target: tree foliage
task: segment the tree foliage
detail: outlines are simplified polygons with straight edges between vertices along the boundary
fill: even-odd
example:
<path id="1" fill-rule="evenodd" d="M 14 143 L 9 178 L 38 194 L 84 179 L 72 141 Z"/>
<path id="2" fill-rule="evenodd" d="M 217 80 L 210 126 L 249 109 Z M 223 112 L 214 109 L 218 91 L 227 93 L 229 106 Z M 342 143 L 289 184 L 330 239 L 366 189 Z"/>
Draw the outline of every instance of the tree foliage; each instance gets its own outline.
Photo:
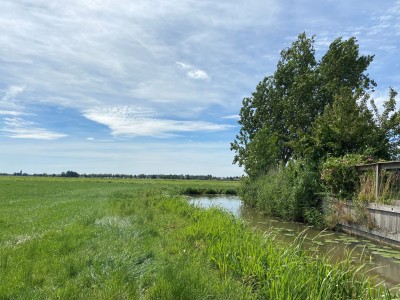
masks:
<path id="1" fill-rule="evenodd" d="M 373 113 L 368 108 L 366 102 L 368 95 L 361 96 L 344 87 L 334 98 L 333 103 L 326 106 L 323 114 L 317 117 L 313 123 L 309 133 L 303 133 L 300 139 L 292 144 L 296 150 L 298 156 L 310 159 L 313 161 L 319 161 L 324 160 L 328 157 L 339 157 L 348 154 L 364 154 L 389 160 L 390 156 L 388 149 L 387 140 L 384 133 L 375 122 Z"/>
<path id="2" fill-rule="evenodd" d="M 257 86 L 251 96 L 243 99 L 239 123 L 241 127 L 239 133 L 231 144 L 231 150 L 235 151 L 234 163 L 244 166 L 246 173 L 251 177 L 257 177 L 264 174 L 279 162 L 287 163 L 290 159 L 308 159 L 318 164 L 330 156 L 341 156 L 347 154 L 369 154 L 379 158 L 389 159 L 399 155 L 400 113 L 396 111 L 395 91 L 391 89 L 389 99 L 384 105 L 384 111 L 380 113 L 370 96 L 376 85 L 366 72 L 374 57 L 370 55 L 360 55 L 356 38 L 345 39 L 339 38 L 331 43 L 325 55 L 318 62 L 315 56 L 314 37 L 308 37 L 303 32 L 289 48 L 283 50 L 274 75 L 265 77 Z"/>
<path id="3" fill-rule="evenodd" d="M 61 173 L 61 177 L 78 177 L 80 176 L 79 173 L 75 172 L 76 171 L 72 171 L 68 170 L 70 171 L 64 172 Z"/>

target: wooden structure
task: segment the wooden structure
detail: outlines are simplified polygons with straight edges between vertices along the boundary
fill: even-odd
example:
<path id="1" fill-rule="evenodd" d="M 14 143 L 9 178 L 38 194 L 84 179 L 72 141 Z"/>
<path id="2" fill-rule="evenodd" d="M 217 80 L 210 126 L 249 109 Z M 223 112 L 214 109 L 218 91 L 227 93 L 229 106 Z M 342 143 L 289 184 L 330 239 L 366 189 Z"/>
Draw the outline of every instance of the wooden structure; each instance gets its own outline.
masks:
<path id="1" fill-rule="evenodd" d="M 360 165 L 356 166 L 357 171 L 362 171 L 375 170 L 375 188 L 376 186 L 375 194 L 377 200 L 379 198 L 379 194 L 380 188 L 379 190 L 380 184 L 380 171 L 383 170 L 400 170 L 400 161 L 393 161 L 389 162 L 381 162 L 369 164 Z"/>
<path id="2" fill-rule="evenodd" d="M 368 223 L 364 224 L 350 221 L 341 220 L 336 226 L 345 232 L 361 237 L 370 239 L 400 249 L 400 201 L 396 201 L 391 205 L 370 203 L 367 207 L 368 217 Z M 346 215 L 350 219 L 357 219 L 357 212 L 353 201 L 346 201 L 345 203 L 341 203 L 341 209 L 338 210 L 336 206 L 331 202 L 332 208 L 339 215 L 340 213 Z"/>

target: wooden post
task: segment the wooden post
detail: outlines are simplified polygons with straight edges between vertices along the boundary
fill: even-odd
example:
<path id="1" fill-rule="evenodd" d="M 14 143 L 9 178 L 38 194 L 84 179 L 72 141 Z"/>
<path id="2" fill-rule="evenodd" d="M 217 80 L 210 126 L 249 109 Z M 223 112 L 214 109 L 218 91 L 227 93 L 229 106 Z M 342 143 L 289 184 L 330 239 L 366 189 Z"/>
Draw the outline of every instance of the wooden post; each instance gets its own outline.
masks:
<path id="1" fill-rule="evenodd" d="M 377 162 L 375 167 L 376 179 L 376 193 L 375 191 L 376 201 L 377 201 L 379 197 L 379 188 L 380 188 L 379 184 L 380 168 L 380 164 L 378 163 Z"/>

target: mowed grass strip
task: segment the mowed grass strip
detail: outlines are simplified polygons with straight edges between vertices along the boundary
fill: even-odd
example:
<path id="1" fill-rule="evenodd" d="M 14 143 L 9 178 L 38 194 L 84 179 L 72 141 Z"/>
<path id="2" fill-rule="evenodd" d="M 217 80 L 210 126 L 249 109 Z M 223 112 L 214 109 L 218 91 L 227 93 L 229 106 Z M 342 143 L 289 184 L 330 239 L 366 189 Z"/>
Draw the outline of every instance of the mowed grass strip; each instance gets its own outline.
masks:
<path id="1" fill-rule="evenodd" d="M 203 210 L 192 206 L 179 194 L 188 189 L 203 191 L 210 190 L 223 191 L 237 190 L 237 182 L 204 181 L 116 180 L 0 177 L 0 299 L 376 299 L 392 299 L 390 293 L 383 288 L 375 287 L 347 261 L 337 265 L 330 265 L 323 259 L 313 258 L 301 249 L 301 237 L 290 246 L 279 245 L 272 236 L 256 233 L 231 215 L 217 209 Z"/>

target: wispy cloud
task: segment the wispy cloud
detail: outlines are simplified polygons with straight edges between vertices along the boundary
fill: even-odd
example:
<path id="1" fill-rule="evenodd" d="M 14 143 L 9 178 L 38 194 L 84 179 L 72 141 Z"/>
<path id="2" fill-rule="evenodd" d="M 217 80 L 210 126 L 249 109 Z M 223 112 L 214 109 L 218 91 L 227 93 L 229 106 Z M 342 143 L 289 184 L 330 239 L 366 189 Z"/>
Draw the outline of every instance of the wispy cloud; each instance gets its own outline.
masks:
<path id="1" fill-rule="evenodd" d="M 22 110 L 23 108 L 21 105 L 16 99 L 21 93 L 23 93 L 26 88 L 25 86 L 21 86 L 11 85 L 4 92 L 3 90 L 3 95 L 0 99 L 0 107 L 3 111 L 12 110 Z"/>
<path id="2" fill-rule="evenodd" d="M 240 118 L 241 117 L 237 114 L 233 115 L 230 115 L 221 117 L 224 119 L 228 119 L 239 120 Z"/>
<path id="3" fill-rule="evenodd" d="M 186 71 L 187 78 L 188 77 L 194 79 L 205 80 L 209 80 L 210 78 L 210 76 L 204 70 L 198 69 L 188 64 L 187 64 L 180 62 L 176 62 L 176 63 L 182 70 Z"/>
<path id="4" fill-rule="evenodd" d="M 18 96 L 23 93 L 26 88 L 26 86 L 22 86 L 10 85 L 4 92 L 3 90 L 3 95 L 0 99 L 0 115 L 9 115 L 14 116 L 29 115 L 29 113 L 25 112 L 23 107 L 19 101 L 17 101 Z"/>
<path id="5" fill-rule="evenodd" d="M 388 9 L 382 11 L 382 10 L 378 11 L 373 21 L 372 27 L 367 34 L 372 35 L 377 34 L 392 35 L 390 34 L 400 35 L 400 19 L 399 21 L 400 13 L 400 1 L 393 1 Z M 390 31 L 386 30 L 390 27 Z"/>
<path id="6" fill-rule="evenodd" d="M 167 119 L 158 118 L 152 110 L 138 107 L 124 106 L 116 106 L 114 107 L 100 107 L 87 110 L 84 114 L 85 117 L 91 120 L 107 126 L 111 129 L 112 134 L 115 136 L 139 136 L 162 137 L 167 137 L 175 135 L 179 133 L 190 132 L 220 131 L 229 129 L 233 126 L 225 124 L 218 124 L 201 121 L 186 121 Z"/>
<path id="7" fill-rule="evenodd" d="M 26 86 L 18 86 L 12 85 L 6 90 L 5 94 L 1 99 L 2 102 L 9 102 L 15 98 L 20 94 L 26 89 Z"/>
<path id="8" fill-rule="evenodd" d="M 187 74 L 189 78 L 195 79 L 206 80 L 210 79 L 209 75 L 204 71 L 199 69 L 195 70 L 193 70 L 188 72 Z"/>
<path id="9" fill-rule="evenodd" d="M 3 122 L 4 122 L 4 127 L 0 129 L 3 135 L 7 136 L 11 138 L 24 139 L 33 139 L 52 140 L 62 138 L 67 136 L 65 134 L 59 133 L 52 131 L 47 130 L 43 128 L 37 127 L 39 125 L 34 122 L 29 121 L 16 117 L 11 118 L 5 118 Z"/>
<path id="10" fill-rule="evenodd" d="M 7 115 L 18 116 L 23 115 L 27 115 L 29 114 L 20 111 L 4 110 L 0 110 L 0 115 Z"/>

